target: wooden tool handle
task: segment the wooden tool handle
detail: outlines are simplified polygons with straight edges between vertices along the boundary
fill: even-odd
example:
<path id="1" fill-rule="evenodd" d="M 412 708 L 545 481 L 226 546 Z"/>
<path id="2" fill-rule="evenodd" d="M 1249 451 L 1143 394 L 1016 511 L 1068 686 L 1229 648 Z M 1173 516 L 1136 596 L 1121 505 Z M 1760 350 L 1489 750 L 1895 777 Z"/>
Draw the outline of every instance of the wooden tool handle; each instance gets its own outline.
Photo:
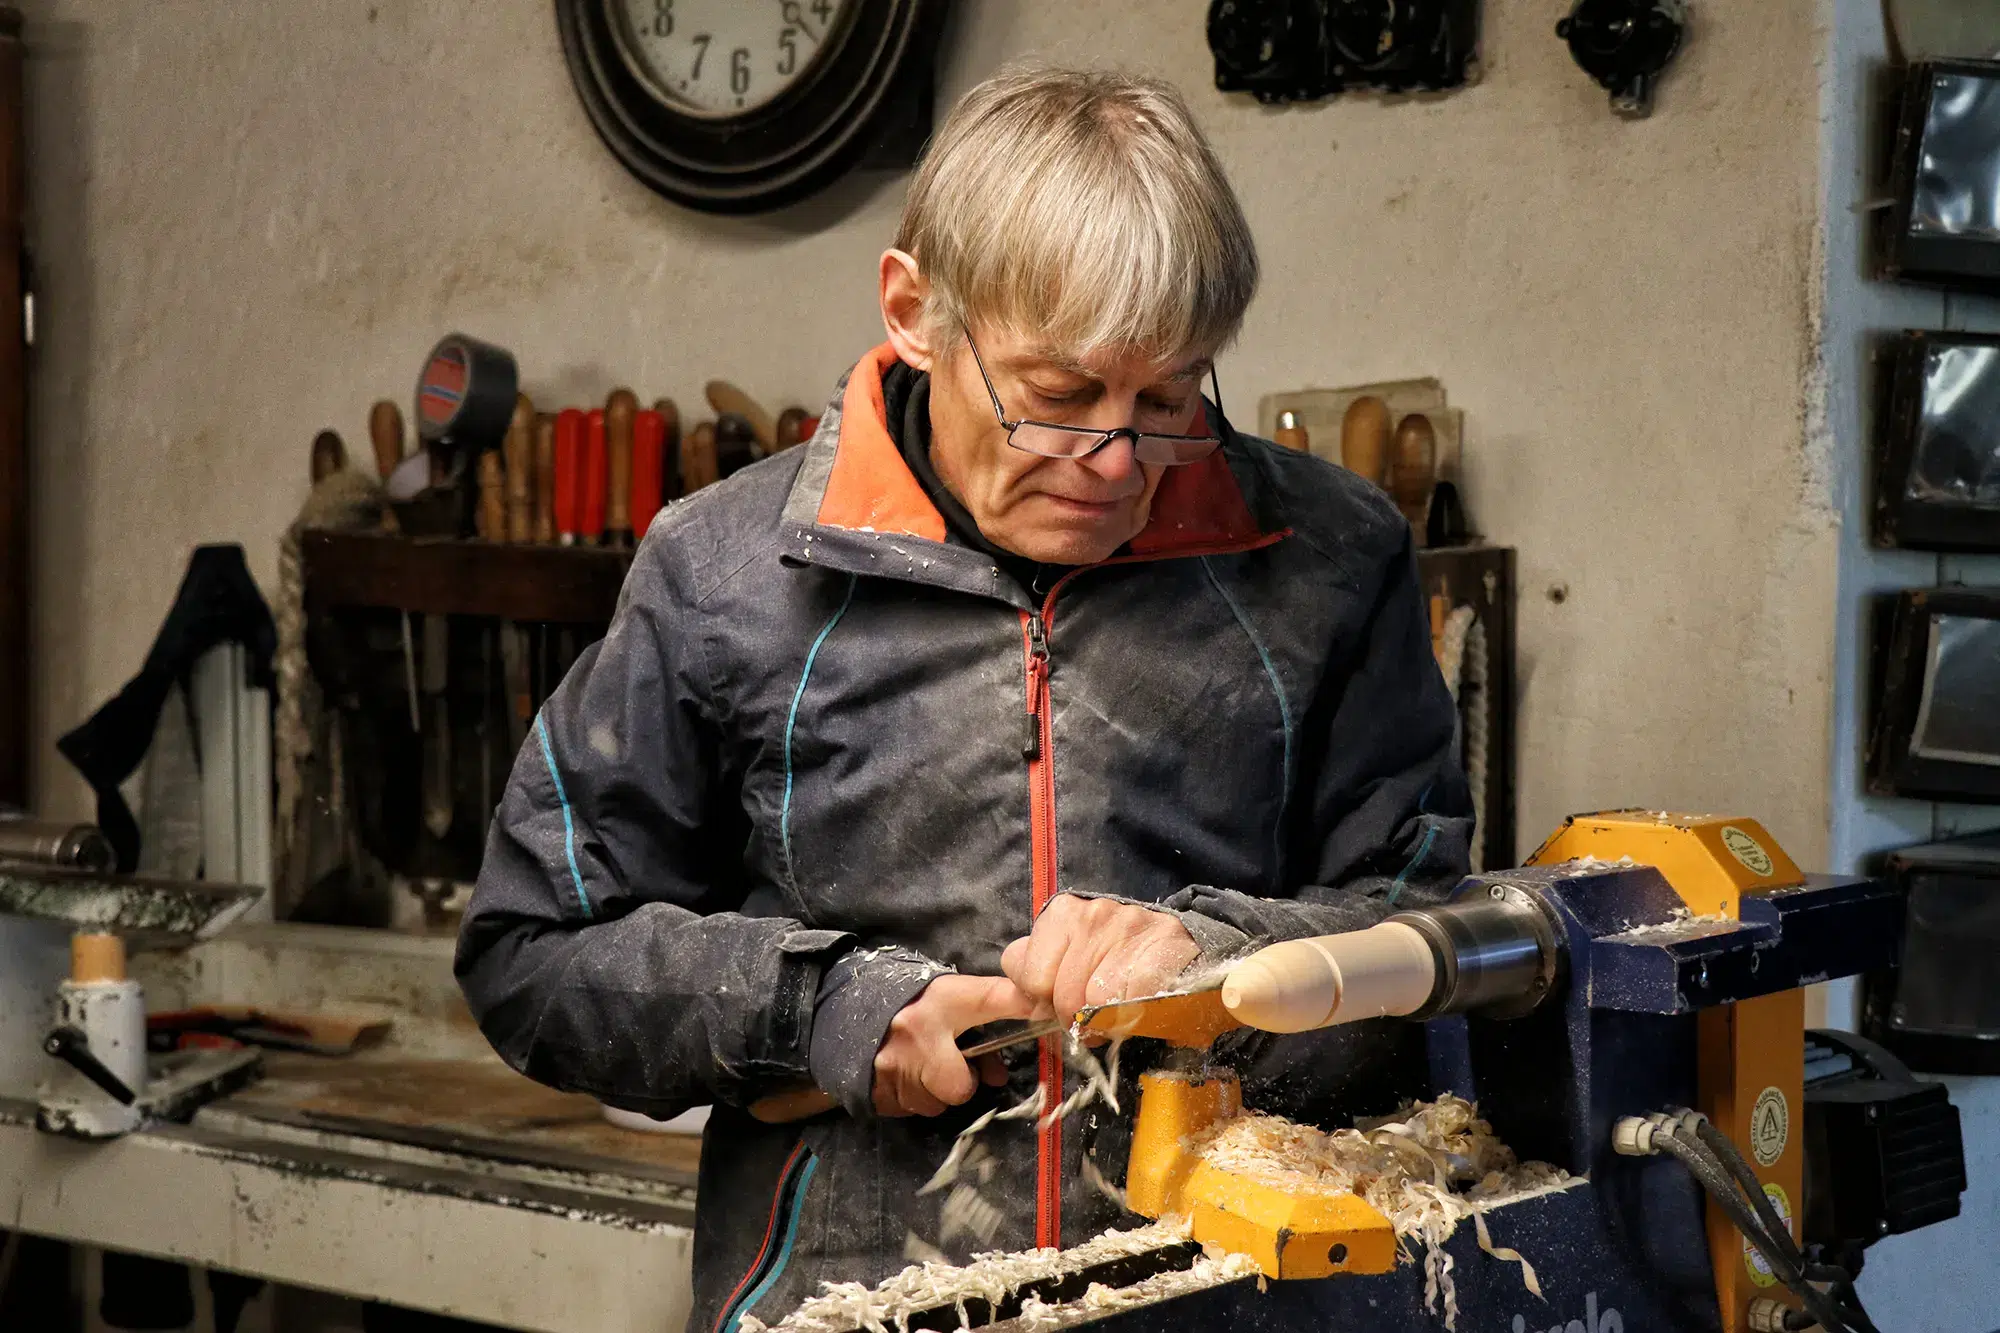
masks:
<path id="1" fill-rule="evenodd" d="M 681 424 L 677 407 L 672 398 L 655 399 L 652 410 L 659 415 L 663 423 L 662 464 L 662 501 L 678 498 L 685 493 L 681 480 L 682 470 L 680 460 L 682 441 Z"/>
<path id="2" fill-rule="evenodd" d="M 1299 451 L 1309 451 L 1310 442 L 1308 431 L 1299 421 L 1296 412 L 1286 411 L 1279 414 L 1277 427 L 1272 437 L 1274 442 L 1287 448 Z"/>
<path id="3" fill-rule="evenodd" d="M 379 400 L 371 408 L 368 424 L 369 434 L 379 476 L 386 480 L 404 457 L 404 426 L 400 409 L 392 400 Z"/>
<path id="4" fill-rule="evenodd" d="M 788 1124 L 823 1114 L 836 1108 L 837 1103 L 832 1096 L 813 1084 L 805 1084 L 769 1095 L 752 1103 L 747 1110 L 752 1118 L 767 1124 Z"/>
<path id="5" fill-rule="evenodd" d="M 705 387 L 705 393 L 711 406 L 719 415 L 727 413 L 741 416 L 749 423 L 753 435 L 765 455 L 776 449 L 775 423 L 770 413 L 744 391 L 727 381 L 712 380 Z"/>
<path id="6" fill-rule="evenodd" d="M 634 423 L 637 407 L 636 396 L 628 389 L 620 388 L 607 397 L 605 412 L 605 436 L 607 479 L 607 540 L 610 545 L 628 547 L 632 544 L 633 524 L 631 505 Z"/>
<path id="7" fill-rule="evenodd" d="M 1434 427 L 1427 416 L 1419 413 L 1406 416 L 1395 431 L 1393 463 L 1390 472 L 1390 491 L 1398 507 L 1414 526 L 1421 528 L 1436 476 L 1436 436 Z"/>
<path id="8" fill-rule="evenodd" d="M 565 545 L 574 544 L 581 529 L 583 466 L 587 429 L 586 416 L 580 409 L 570 408 L 561 411 L 556 418 L 553 444 L 555 455 L 551 502 L 552 515 L 558 538 Z"/>
<path id="9" fill-rule="evenodd" d="M 481 452 L 478 459 L 479 504 L 477 520 L 477 535 L 487 541 L 505 541 L 507 533 L 504 466 L 498 453 L 490 448 Z"/>
<path id="10" fill-rule="evenodd" d="M 533 540 L 533 498 L 534 492 L 533 453 L 536 416 L 533 403 L 526 394 L 517 394 L 516 403 L 503 444 L 505 479 L 505 530 L 499 537 L 510 542 L 524 543 Z"/>
<path id="11" fill-rule="evenodd" d="M 1390 412 L 1382 399 L 1365 395 L 1351 402 L 1344 415 L 1342 428 L 1341 457 L 1344 465 L 1378 486 L 1383 484 L 1392 426 Z"/>
<path id="12" fill-rule="evenodd" d="M 541 412 L 536 418 L 533 454 L 533 478 L 534 486 L 532 540 L 540 544 L 550 544 L 556 540 L 554 496 L 555 472 L 555 415 Z"/>
<path id="13" fill-rule="evenodd" d="M 686 493 L 691 493 L 715 482 L 719 477 L 714 423 L 702 422 L 691 431 L 684 442 L 680 455 L 682 484 Z"/>
<path id="14" fill-rule="evenodd" d="M 804 438 L 800 428 L 809 416 L 802 407 L 793 406 L 785 409 L 780 413 L 775 424 L 775 448 L 780 451 L 801 444 Z"/>
<path id="15" fill-rule="evenodd" d="M 326 477 L 346 468 L 346 456 L 344 444 L 338 433 L 330 429 L 320 431 L 314 438 L 311 446 L 310 477 L 315 486 Z"/>

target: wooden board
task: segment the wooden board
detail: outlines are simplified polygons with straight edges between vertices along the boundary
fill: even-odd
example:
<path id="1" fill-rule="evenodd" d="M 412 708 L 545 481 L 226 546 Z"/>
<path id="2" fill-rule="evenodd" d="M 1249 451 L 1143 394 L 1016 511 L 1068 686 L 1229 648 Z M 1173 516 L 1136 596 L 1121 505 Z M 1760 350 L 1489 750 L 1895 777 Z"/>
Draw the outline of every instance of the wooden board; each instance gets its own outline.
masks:
<path id="1" fill-rule="evenodd" d="M 332 1059 L 273 1051 L 266 1055 L 266 1078 L 227 1100 L 227 1110 L 308 1124 L 425 1146 L 551 1162 L 573 1156 L 693 1175 L 699 1164 L 700 1135 L 678 1132 L 649 1133 L 622 1129 L 605 1121 L 598 1103 L 588 1096 L 558 1092 L 519 1075 L 499 1062 L 356 1058 Z"/>
<path id="2" fill-rule="evenodd" d="M 632 553 L 600 547 L 519 545 L 471 540 L 405 537 L 394 533 L 327 531 L 306 532 L 301 543 L 306 603 L 315 612 L 338 607 L 368 607 L 561 624 L 601 624 L 611 619 Z"/>

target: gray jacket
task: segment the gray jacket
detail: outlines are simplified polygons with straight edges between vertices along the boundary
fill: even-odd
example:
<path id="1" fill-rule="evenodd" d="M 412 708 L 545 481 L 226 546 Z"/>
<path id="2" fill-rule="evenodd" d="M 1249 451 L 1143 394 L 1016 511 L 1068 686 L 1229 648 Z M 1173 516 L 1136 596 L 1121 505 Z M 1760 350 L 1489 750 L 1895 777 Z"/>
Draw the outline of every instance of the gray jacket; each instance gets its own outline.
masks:
<path id="1" fill-rule="evenodd" d="M 1327 462 L 1237 434 L 1207 462 L 1168 471 L 1146 528 L 1117 558 L 1073 572 L 1038 601 L 978 552 L 956 543 L 899 454 L 882 416 L 883 347 L 851 371 L 812 440 L 668 507 L 639 549 L 612 625 L 547 702 L 511 774 L 459 944 L 456 970 L 481 1027 L 506 1061 L 534 1079 L 657 1116 L 712 1102 L 700 1173 L 692 1331 L 724 1330 L 746 1311 L 773 1322 L 826 1280 L 876 1280 L 902 1266 L 912 1236 L 952 1253 L 1081 1240 L 1118 1219 L 1117 1207 L 1080 1177 L 1087 1151 L 1114 1180 L 1123 1174 L 1121 1123 L 1100 1109 L 1048 1127 L 1001 1122 L 984 1133 L 994 1151 L 965 1226 L 943 1233 L 939 1197 L 914 1194 L 973 1114 L 1064 1079 L 1053 1050 L 1023 1049 L 1010 1065 L 1015 1081 L 937 1119 L 876 1119 L 867 1108 L 873 1058 L 891 1016 L 945 968 L 986 974 L 1054 892 L 1107 893 L 1179 913 L 1207 954 L 1374 923 L 1399 903 L 1433 901 L 1465 871 L 1468 795 L 1451 756 L 1456 714 L 1433 660 L 1406 523 L 1380 491 Z M 1421 1053 L 1387 1024 L 1332 1035 L 1235 1043 L 1254 1103 L 1325 1117 L 1343 1091 L 1380 1100 L 1421 1086 Z M 847 1108 L 791 1127 L 759 1125 L 740 1109 L 766 1092 L 811 1076 Z"/>

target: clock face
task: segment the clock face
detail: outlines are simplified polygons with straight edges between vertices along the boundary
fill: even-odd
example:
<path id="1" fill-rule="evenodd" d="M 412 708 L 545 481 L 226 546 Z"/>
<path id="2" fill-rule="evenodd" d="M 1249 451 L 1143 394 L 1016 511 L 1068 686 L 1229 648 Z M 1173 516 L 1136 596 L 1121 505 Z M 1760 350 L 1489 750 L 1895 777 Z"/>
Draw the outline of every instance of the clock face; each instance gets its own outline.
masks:
<path id="1" fill-rule="evenodd" d="M 805 75 L 856 0 L 613 0 L 614 27 L 622 56 L 636 75 L 673 109 L 689 116 L 720 119 L 739 116 L 770 104 Z"/>

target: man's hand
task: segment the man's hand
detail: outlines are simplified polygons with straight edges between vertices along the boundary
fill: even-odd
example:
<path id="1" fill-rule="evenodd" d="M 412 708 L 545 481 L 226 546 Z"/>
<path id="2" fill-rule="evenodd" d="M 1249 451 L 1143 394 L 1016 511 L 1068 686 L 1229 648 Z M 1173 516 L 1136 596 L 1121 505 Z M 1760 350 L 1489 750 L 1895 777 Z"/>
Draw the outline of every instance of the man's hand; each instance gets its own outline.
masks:
<path id="1" fill-rule="evenodd" d="M 1007 1073 L 996 1054 L 981 1057 L 979 1080 L 958 1049 L 957 1037 L 971 1028 L 997 1020 L 1029 1018 L 1034 1003 L 1007 978 L 946 974 L 937 977 L 893 1018 L 874 1062 L 873 1102 L 877 1114 L 887 1117 L 913 1115 L 934 1116 L 971 1098 L 981 1078 L 990 1086 L 1004 1085 Z"/>
<path id="2" fill-rule="evenodd" d="M 1036 1004 L 1036 1016 L 1070 1016 L 1085 1006 L 1156 994 L 1171 988 L 1176 978 L 1199 956 L 1199 947 L 1176 916 L 1134 905 L 1064 894 L 1052 899 L 1037 919 L 1030 935 L 1010 943 L 1002 954 L 1002 971 Z"/>

